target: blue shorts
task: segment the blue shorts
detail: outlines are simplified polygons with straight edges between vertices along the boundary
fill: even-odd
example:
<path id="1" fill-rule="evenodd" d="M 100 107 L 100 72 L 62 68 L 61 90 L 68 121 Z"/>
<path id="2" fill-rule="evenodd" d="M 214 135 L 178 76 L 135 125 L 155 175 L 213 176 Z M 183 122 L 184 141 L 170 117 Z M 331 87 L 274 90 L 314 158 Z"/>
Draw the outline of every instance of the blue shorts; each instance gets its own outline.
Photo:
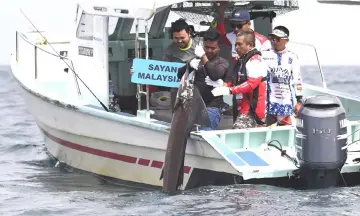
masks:
<path id="1" fill-rule="evenodd" d="M 216 130 L 218 126 L 221 119 L 221 114 L 222 116 L 221 110 L 220 108 L 212 107 L 207 107 L 208 114 L 210 119 L 210 127 L 206 127 L 202 126 L 201 125 L 200 130 L 208 130 L 206 131 L 212 130 Z"/>

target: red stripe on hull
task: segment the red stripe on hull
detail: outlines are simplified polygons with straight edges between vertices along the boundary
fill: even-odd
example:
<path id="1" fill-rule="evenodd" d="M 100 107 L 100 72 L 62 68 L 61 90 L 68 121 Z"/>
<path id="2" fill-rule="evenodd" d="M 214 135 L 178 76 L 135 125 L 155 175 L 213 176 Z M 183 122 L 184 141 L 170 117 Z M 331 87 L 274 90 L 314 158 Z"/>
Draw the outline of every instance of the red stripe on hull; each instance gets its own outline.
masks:
<path id="1" fill-rule="evenodd" d="M 159 161 L 153 160 L 151 164 L 151 167 L 160 168 L 161 169 L 163 165 L 163 162 Z"/>
<path id="2" fill-rule="evenodd" d="M 191 167 L 187 166 L 184 166 L 184 173 L 189 174 L 190 173 Z"/>
<path id="3" fill-rule="evenodd" d="M 119 154 L 89 147 L 78 144 L 61 139 L 50 134 L 46 131 L 45 130 L 40 128 L 44 135 L 53 141 L 59 144 L 72 149 L 90 154 L 112 159 L 125 162 L 130 163 L 138 164 L 144 166 L 149 166 L 151 160 L 147 159 L 139 158 L 138 163 L 137 160 L 138 158 L 130 156 L 124 155 Z M 150 166 L 154 168 L 158 168 L 161 169 L 164 163 L 160 161 L 153 160 Z M 184 166 L 184 172 L 185 174 L 189 174 L 192 168 L 188 166 Z"/>
<path id="4" fill-rule="evenodd" d="M 139 165 L 148 166 L 150 164 L 150 160 L 146 159 L 144 159 L 140 158 L 138 162 Z"/>
<path id="5" fill-rule="evenodd" d="M 136 163 L 137 159 L 136 157 L 126 156 L 128 155 L 123 155 L 111 152 L 105 151 L 98 149 L 88 147 L 84 146 L 78 144 L 63 140 L 54 136 L 43 130 L 43 133 L 49 138 L 55 142 L 67 147 L 73 149 L 95 155 L 103 157 L 121 161 L 129 163 Z"/>

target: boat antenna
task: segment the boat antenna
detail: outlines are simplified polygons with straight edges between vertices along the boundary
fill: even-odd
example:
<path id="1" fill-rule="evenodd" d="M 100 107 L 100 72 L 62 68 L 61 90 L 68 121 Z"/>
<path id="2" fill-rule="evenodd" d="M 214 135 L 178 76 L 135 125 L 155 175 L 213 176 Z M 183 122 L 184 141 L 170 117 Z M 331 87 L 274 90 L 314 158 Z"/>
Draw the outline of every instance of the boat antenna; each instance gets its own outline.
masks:
<path id="1" fill-rule="evenodd" d="M 51 44 L 51 43 L 48 42 L 47 44 L 52 48 L 55 53 L 70 69 L 74 74 L 84 85 L 96 99 L 107 112 L 109 112 L 109 110 L 98 98 L 86 84 L 79 76 L 75 71 L 62 57 Z M 47 41 L 47 40 L 43 35 L 36 27 L 26 15 L 20 8 L 20 10 L 21 12 L 29 22 L 35 29 L 37 33 L 39 33 L 44 40 Z"/>

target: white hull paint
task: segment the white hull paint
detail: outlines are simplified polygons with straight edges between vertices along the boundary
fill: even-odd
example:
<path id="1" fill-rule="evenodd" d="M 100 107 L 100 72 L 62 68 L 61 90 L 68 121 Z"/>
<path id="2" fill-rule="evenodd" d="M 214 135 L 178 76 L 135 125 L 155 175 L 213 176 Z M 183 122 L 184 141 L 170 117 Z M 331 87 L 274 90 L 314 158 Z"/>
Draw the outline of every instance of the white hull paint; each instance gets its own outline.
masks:
<path id="1" fill-rule="evenodd" d="M 24 92 L 24 97 L 27 103 L 30 113 L 34 116 L 39 127 L 45 135 L 45 145 L 50 154 L 61 162 L 73 167 L 96 174 L 132 182 L 141 183 L 154 186 L 162 186 L 162 180 L 159 180 L 163 164 L 167 144 L 168 134 L 166 133 L 102 118 L 83 113 L 75 109 L 67 108 L 61 105 L 52 103 L 32 93 L 22 85 Z M 184 186 L 186 186 L 192 171 L 196 168 L 222 172 L 226 172 L 235 174 L 236 172 L 218 153 L 205 142 L 194 140 L 189 140 L 186 152 L 185 165 Z"/>

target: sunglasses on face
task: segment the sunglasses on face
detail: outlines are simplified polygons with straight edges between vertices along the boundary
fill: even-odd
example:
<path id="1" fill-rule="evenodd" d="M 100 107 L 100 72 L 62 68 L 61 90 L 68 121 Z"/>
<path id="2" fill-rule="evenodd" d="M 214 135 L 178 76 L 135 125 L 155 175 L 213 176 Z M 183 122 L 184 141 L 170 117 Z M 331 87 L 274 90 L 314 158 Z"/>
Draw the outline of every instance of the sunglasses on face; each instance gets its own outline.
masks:
<path id="1" fill-rule="evenodd" d="M 276 42 L 280 42 L 281 38 L 277 37 L 269 37 L 269 40 L 272 41 Z"/>
<path id="2" fill-rule="evenodd" d="M 273 37 L 269 37 L 269 40 L 277 43 L 284 40 L 287 40 L 287 38 L 274 37 L 273 35 Z"/>
<path id="3" fill-rule="evenodd" d="M 241 29 L 246 23 L 240 23 L 234 24 L 236 23 L 231 23 L 231 27 L 234 29 L 235 28 Z"/>

